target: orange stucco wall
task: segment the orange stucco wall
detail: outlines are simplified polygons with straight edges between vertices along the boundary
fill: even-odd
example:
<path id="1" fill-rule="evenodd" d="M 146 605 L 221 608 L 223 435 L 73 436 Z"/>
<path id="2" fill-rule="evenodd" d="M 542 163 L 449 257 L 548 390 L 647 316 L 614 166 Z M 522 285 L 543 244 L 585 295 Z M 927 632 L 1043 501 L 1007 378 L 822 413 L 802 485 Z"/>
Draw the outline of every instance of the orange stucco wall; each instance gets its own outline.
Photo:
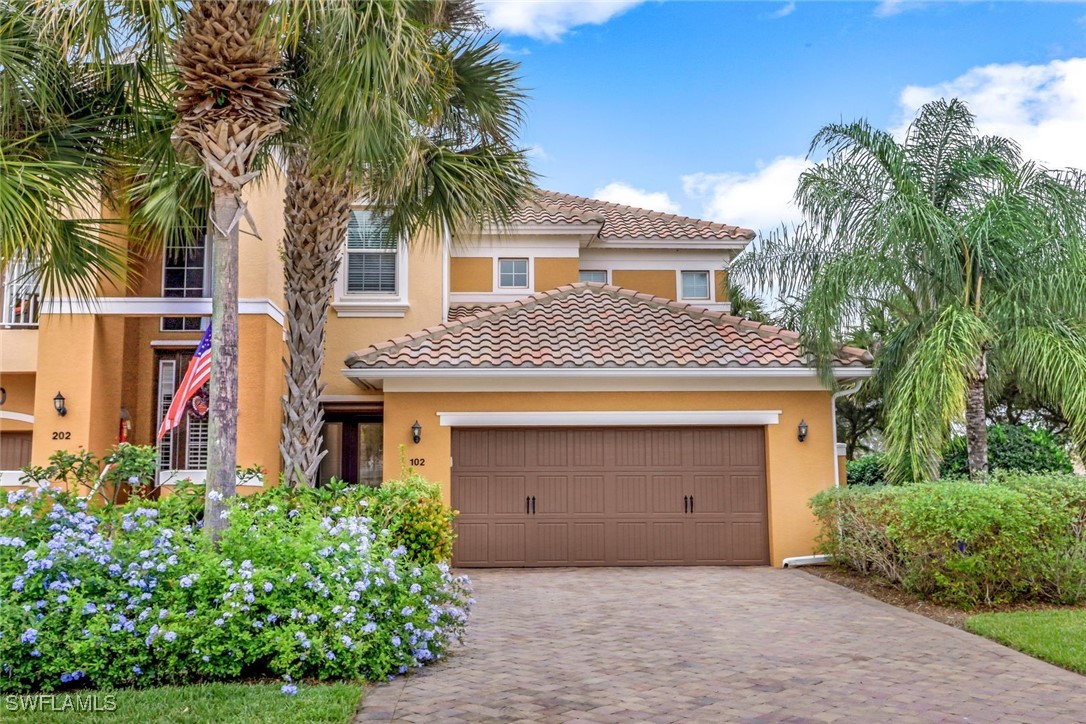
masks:
<path id="1" fill-rule="evenodd" d="M 547 291 L 565 285 L 577 282 L 579 278 L 579 259 L 574 257 L 550 258 L 537 257 L 534 262 L 534 281 L 535 291 Z"/>
<path id="2" fill-rule="evenodd" d="M 451 428 L 441 426 L 436 412 L 615 410 L 782 410 L 779 424 L 766 426 L 766 441 L 771 561 L 779 566 L 784 558 L 813 554 L 818 527 L 806 504 L 812 495 L 833 485 L 836 460 L 833 445 L 829 393 L 820 391 L 804 392 L 629 392 L 585 393 L 542 392 L 492 393 L 468 392 L 385 393 L 384 456 L 386 477 L 395 476 L 400 468 L 401 445 L 408 459 L 423 458 L 426 465 L 415 470 L 441 486 L 447 501 L 450 497 L 451 453 Z M 801 419 L 808 421 L 809 433 L 805 443 L 797 441 L 796 430 Z M 412 443 L 410 427 L 417 418 L 423 428 L 421 443 Z"/>
<path id="3" fill-rule="evenodd" d="M 717 301 L 724 302 L 730 301 L 728 290 L 728 279 L 727 272 L 723 270 L 715 270 L 714 277 Z"/>
<path id="4" fill-rule="evenodd" d="M 625 270 L 617 269 L 612 272 L 612 281 L 614 285 L 639 291 L 670 299 L 677 299 L 676 272 L 672 270 Z"/>
<path id="5" fill-rule="evenodd" d="M 4 388 L 6 399 L 0 408 L 0 412 L 17 413 L 34 416 L 34 400 L 35 374 L 17 373 L 15 374 L 0 372 L 0 388 Z M 6 419 L 0 415 L 0 432 L 26 432 L 33 430 L 33 424 L 25 421 Z"/>
<path id="6" fill-rule="evenodd" d="M 451 292 L 493 292 L 493 269 L 494 259 L 490 257 L 452 257 L 450 261 L 449 280 Z"/>

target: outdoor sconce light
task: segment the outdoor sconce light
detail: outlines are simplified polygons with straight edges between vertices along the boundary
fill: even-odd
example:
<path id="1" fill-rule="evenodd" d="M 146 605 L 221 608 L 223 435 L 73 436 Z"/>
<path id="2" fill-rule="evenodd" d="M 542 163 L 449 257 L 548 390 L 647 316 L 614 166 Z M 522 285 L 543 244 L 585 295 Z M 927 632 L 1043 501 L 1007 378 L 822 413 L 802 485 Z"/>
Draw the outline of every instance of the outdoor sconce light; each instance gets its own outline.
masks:
<path id="1" fill-rule="evenodd" d="M 798 426 L 798 432 L 797 437 L 800 442 L 804 442 L 807 436 L 808 432 L 808 425 L 805 420 L 801 420 Z"/>
<path id="2" fill-rule="evenodd" d="M 66 400 L 64 396 L 58 391 L 57 395 L 53 398 L 55 410 L 59 416 L 64 417 L 67 413 L 67 409 L 65 405 Z"/>
<path id="3" fill-rule="evenodd" d="M 421 442 L 421 436 L 422 428 L 419 422 L 416 420 L 414 424 L 411 426 L 412 436 L 414 443 L 417 444 Z"/>

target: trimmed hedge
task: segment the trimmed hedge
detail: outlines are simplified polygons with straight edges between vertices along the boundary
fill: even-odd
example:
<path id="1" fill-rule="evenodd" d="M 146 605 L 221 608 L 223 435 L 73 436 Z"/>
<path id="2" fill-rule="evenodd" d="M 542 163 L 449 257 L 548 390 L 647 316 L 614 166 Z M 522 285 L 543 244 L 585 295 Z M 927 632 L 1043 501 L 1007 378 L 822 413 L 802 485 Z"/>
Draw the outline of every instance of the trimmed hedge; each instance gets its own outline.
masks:
<path id="1" fill-rule="evenodd" d="M 1070 475 L 1030 475 L 997 473 L 989 483 L 939 482 L 897 486 L 849 487 L 824 491 L 813 498 L 810 505 L 822 525 L 820 549 L 841 564 L 862 572 L 878 575 L 908 590 L 948 604 L 964 607 L 1020 601 L 1037 601 L 1070 604 L 1086 601 L 1086 478 Z"/>

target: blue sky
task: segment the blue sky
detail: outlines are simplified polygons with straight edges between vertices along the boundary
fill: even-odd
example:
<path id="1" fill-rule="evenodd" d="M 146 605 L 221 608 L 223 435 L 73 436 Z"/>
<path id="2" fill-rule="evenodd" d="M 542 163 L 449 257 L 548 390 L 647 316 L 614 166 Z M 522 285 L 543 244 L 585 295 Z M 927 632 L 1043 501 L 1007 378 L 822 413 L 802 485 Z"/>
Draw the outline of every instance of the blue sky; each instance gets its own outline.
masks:
<path id="1" fill-rule="evenodd" d="M 788 201 L 811 137 L 823 123 L 866 117 L 880 127 L 900 129 L 920 103 L 944 94 L 964 97 L 976 113 L 981 130 L 1018 138 L 1027 154 L 1054 166 L 1086 166 L 1086 3 L 718 2 L 616 0 L 612 2 L 498 1 L 482 3 L 510 56 L 520 62 L 531 97 L 521 143 L 533 148 L 534 165 L 546 188 L 632 203 L 764 229 L 796 216 Z"/>

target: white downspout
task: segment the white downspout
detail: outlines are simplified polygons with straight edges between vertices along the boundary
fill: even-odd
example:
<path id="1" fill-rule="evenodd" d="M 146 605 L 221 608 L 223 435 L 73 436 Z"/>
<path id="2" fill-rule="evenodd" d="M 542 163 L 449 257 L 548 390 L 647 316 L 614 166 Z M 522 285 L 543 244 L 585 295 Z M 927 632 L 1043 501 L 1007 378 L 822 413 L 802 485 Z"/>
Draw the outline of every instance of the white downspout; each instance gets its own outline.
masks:
<path id="1" fill-rule="evenodd" d="M 449 318 L 449 308 L 450 304 L 449 299 L 449 274 L 451 247 L 451 235 L 450 230 L 447 224 L 443 222 L 442 257 L 442 286 L 441 290 L 442 302 L 442 323 L 448 322 Z"/>
<path id="2" fill-rule="evenodd" d="M 834 487 L 839 489 L 841 485 L 839 463 L 837 453 L 838 440 L 836 422 L 836 403 L 838 398 L 851 396 L 859 390 L 862 382 L 858 380 L 851 385 L 838 391 L 831 396 L 831 414 L 833 433 L 833 453 Z M 807 565 L 815 565 L 827 562 L 829 556 L 823 555 L 810 555 L 783 559 L 782 568 L 792 568 Z M 839 519 L 838 521 L 839 535 L 841 534 Z"/>

